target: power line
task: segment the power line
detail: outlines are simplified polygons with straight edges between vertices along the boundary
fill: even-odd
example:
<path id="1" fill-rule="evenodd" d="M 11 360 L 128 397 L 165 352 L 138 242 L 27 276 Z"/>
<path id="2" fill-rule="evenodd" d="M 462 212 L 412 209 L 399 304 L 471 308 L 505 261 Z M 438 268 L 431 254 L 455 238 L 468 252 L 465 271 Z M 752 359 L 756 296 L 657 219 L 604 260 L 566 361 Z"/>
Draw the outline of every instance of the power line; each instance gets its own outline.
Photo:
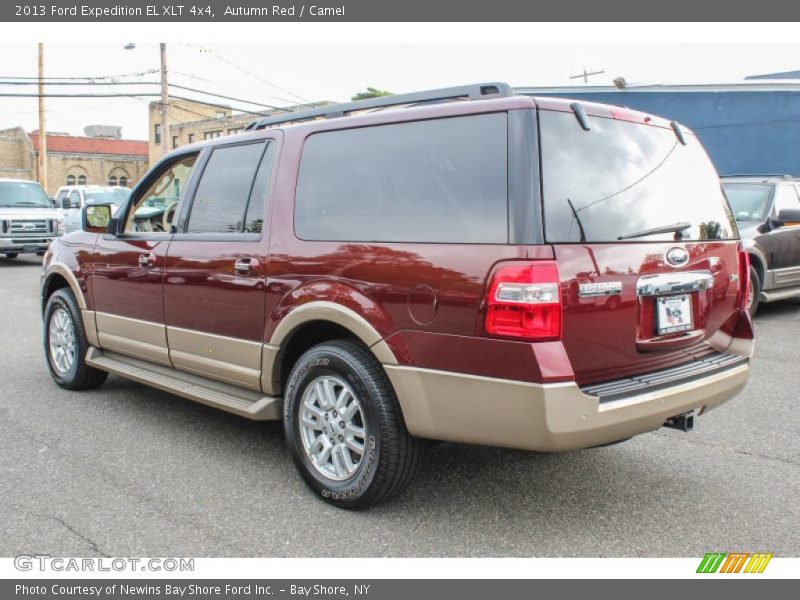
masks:
<path id="1" fill-rule="evenodd" d="M 125 74 L 113 75 L 85 76 L 46 76 L 42 78 L 45 80 L 98 80 L 119 78 L 140 76 L 149 74 L 158 73 L 160 69 L 151 69 L 146 71 L 134 72 Z M 0 75 L 0 79 L 38 80 L 38 77 L 26 76 L 10 76 Z"/>
<path id="2" fill-rule="evenodd" d="M 305 103 L 311 103 L 311 101 L 273 83 L 254 73 L 227 59 L 209 48 L 208 48 L 195 44 L 194 45 L 202 50 L 206 50 L 216 58 L 221 61 L 250 76 L 276 89 L 295 97 Z"/>
<path id="3" fill-rule="evenodd" d="M 205 91 L 200 89 L 178 84 L 169 84 L 170 88 L 180 89 L 215 97 L 264 107 L 276 110 L 283 110 L 287 112 L 293 112 L 289 109 L 286 109 L 258 101 L 253 101 Z M 107 82 L 53 82 L 47 83 L 47 85 L 76 86 L 117 86 L 154 85 L 160 85 L 159 82 L 144 81 L 130 82 Z M 6 85 L 25 86 L 38 85 L 38 82 L 28 81 L 0 81 L 0 85 Z"/>
<path id="4" fill-rule="evenodd" d="M 160 97 L 160 94 L 143 92 L 141 93 L 110 93 L 88 94 L 44 94 L 43 97 L 48 98 L 117 98 L 122 97 L 131 98 Z M 270 116 L 269 113 L 254 111 L 211 102 L 173 95 L 169 95 L 172 98 L 214 107 L 234 110 L 243 113 L 261 116 Z M 14 93 L 8 93 L 0 92 L 0 97 L 38 98 L 40 94 Z M 288 112 L 293 112 L 285 109 L 278 109 Z"/>
<path id="5" fill-rule="evenodd" d="M 171 74 L 191 79 L 205 83 L 209 83 L 222 86 L 227 88 L 246 89 L 241 86 L 233 86 L 221 82 L 208 79 L 198 76 L 194 74 L 181 71 L 173 70 Z M 264 96 L 290 104 L 297 104 L 297 100 L 293 99 L 289 99 L 260 91 L 248 88 L 248 91 L 257 93 Z"/>

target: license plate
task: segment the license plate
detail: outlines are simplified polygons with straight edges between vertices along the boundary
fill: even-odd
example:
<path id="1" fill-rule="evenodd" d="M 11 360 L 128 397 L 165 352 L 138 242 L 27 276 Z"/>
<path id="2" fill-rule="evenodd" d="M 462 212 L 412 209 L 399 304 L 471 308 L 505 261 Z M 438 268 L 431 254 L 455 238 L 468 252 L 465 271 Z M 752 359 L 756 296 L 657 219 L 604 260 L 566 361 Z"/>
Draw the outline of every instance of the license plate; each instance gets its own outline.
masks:
<path id="1" fill-rule="evenodd" d="M 679 296 L 670 296 L 657 298 L 656 307 L 657 329 L 658 335 L 662 335 L 690 330 L 693 328 L 691 296 L 687 295 L 681 295 Z"/>
<path id="2" fill-rule="evenodd" d="M 24 245 L 22 248 L 22 253 L 34 253 L 38 250 L 38 246 L 34 245 Z"/>

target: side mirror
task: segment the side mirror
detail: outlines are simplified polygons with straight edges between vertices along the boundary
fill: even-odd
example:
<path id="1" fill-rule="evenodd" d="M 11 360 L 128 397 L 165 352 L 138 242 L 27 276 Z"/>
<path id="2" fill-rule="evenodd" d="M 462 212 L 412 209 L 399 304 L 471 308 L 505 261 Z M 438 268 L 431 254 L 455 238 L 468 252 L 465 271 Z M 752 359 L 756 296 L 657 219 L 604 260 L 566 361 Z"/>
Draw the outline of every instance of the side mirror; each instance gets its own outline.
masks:
<path id="1" fill-rule="evenodd" d="M 112 204 L 91 204 L 84 206 L 82 213 L 82 230 L 93 233 L 105 233 L 109 227 L 109 225 L 112 221 Z"/>
<path id="2" fill-rule="evenodd" d="M 777 218 L 772 219 L 772 224 L 774 227 L 793 226 L 800 226 L 800 209 L 783 209 L 778 212 Z"/>

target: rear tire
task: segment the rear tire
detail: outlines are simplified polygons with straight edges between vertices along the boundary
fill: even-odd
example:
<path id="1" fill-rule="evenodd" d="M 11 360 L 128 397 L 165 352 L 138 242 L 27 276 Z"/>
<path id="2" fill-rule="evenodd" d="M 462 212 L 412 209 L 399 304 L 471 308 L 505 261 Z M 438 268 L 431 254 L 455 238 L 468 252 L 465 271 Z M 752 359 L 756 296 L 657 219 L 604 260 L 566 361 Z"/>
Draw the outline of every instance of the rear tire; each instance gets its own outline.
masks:
<path id="1" fill-rule="evenodd" d="M 85 357 L 89 347 L 79 308 L 72 292 L 67 288 L 62 288 L 55 291 L 48 299 L 44 313 L 44 326 L 43 339 L 46 361 L 52 378 L 60 387 L 71 390 L 80 390 L 96 388 L 106 380 L 108 373 L 94 368 L 86 364 Z"/>
<path id="2" fill-rule="evenodd" d="M 761 283 L 759 275 L 756 269 L 752 266 L 750 266 L 749 274 L 750 284 L 750 295 L 747 302 L 747 309 L 751 316 L 751 317 L 755 315 L 760 303 Z"/>
<path id="3" fill-rule="evenodd" d="M 289 449 L 297 469 L 311 489 L 327 502 L 345 509 L 364 509 L 399 495 L 409 485 L 417 466 L 423 442 L 408 434 L 396 395 L 382 367 L 368 349 L 353 341 L 341 340 L 317 345 L 301 356 L 291 371 L 284 396 L 284 428 Z"/>

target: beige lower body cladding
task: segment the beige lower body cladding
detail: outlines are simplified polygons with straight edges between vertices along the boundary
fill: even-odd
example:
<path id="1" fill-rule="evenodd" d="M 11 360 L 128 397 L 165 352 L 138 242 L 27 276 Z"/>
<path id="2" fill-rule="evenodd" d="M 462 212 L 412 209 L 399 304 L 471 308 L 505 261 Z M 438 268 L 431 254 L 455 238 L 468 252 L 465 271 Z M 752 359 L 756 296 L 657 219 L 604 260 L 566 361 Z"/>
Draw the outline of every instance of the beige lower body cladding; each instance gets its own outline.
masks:
<path id="1" fill-rule="evenodd" d="M 736 396 L 746 384 L 750 366 L 746 364 L 704 378 L 624 399 L 601 404 L 596 397 L 585 395 L 575 383 L 537 384 L 399 366 L 385 365 L 386 371 L 397 393 L 408 429 L 414 435 L 425 438 L 542 451 L 559 451 L 596 446 L 660 428 L 667 418 L 695 409 L 706 411 Z"/>

